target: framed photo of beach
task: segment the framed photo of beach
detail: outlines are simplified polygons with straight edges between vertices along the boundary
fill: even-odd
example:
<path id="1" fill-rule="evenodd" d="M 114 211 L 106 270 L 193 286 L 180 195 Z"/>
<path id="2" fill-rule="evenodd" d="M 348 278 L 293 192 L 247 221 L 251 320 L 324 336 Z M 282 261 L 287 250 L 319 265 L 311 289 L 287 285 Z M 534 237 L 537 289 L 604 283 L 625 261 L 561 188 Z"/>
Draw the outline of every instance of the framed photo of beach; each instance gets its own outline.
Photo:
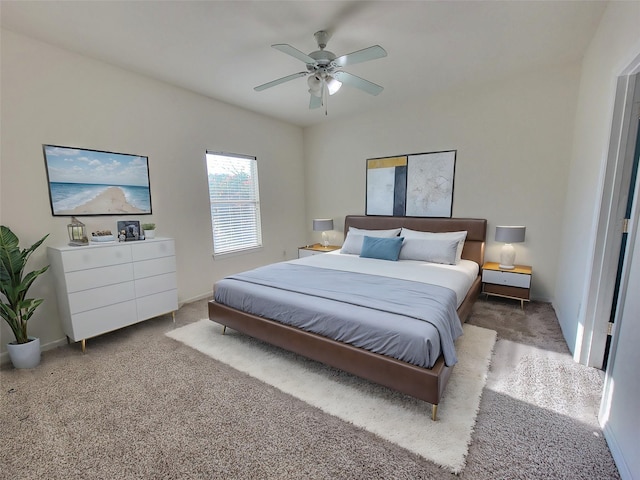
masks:
<path id="1" fill-rule="evenodd" d="M 144 156 L 45 144 L 43 150 L 47 175 L 51 208 L 53 216 L 135 215 L 152 214 L 148 161 L 148 157 Z"/>

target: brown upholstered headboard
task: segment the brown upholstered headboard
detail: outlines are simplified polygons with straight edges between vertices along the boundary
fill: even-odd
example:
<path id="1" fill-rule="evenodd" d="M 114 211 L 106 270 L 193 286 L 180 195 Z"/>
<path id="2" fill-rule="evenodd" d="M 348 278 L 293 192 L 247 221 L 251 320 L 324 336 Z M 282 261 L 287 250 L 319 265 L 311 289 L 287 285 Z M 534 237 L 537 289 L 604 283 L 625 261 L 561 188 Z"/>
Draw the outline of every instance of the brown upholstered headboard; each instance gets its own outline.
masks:
<path id="1" fill-rule="evenodd" d="M 371 216 L 349 215 L 345 217 L 345 237 L 350 226 L 363 229 L 389 229 L 403 227 L 414 230 L 433 232 L 468 231 L 463 252 L 462 258 L 474 261 L 481 266 L 484 262 L 484 250 L 486 234 L 487 219 L 457 218 L 434 218 L 412 217 Z"/>

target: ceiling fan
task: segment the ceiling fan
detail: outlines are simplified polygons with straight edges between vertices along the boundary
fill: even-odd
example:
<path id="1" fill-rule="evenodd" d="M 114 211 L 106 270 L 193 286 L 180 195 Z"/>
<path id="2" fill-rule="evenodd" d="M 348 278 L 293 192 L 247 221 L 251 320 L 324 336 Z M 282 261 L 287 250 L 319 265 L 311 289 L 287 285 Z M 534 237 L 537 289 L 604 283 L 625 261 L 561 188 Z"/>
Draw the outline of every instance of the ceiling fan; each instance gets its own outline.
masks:
<path id="1" fill-rule="evenodd" d="M 381 86 L 352 74 L 341 70 L 342 67 L 384 57 L 388 54 L 379 44 L 338 57 L 333 53 L 325 49 L 329 36 L 327 32 L 322 30 L 314 34 L 319 50 L 306 54 L 288 44 L 274 44 L 272 47 L 286 54 L 305 62 L 307 70 L 292 74 L 258 86 L 253 89 L 257 91 L 261 91 L 303 76 L 308 76 L 307 80 L 309 88 L 310 98 L 309 108 L 313 109 L 324 105 L 326 115 L 326 103 L 327 95 L 333 95 L 339 90 L 342 84 L 351 86 L 373 95 L 377 95 L 384 90 Z"/>

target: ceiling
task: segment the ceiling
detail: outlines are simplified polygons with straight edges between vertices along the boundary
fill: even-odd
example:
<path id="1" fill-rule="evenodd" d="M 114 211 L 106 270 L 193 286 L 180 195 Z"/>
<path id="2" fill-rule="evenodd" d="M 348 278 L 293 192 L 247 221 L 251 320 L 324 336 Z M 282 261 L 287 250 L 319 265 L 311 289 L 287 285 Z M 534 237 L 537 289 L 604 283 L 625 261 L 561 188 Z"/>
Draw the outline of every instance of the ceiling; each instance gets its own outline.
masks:
<path id="1" fill-rule="evenodd" d="M 607 2 L 591 1 L 189 1 L 45 1 L 1 0 L 0 23 L 3 28 L 155 78 L 225 102 L 302 126 L 308 126 L 346 116 L 378 111 L 423 99 L 443 91 L 579 61 L 595 32 Z M 347 71 L 385 87 L 380 95 L 374 97 L 347 85 L 328 100 L 328 116 L 322 108 L 309 111 L 308 86 L 302 77 L 260 92 L 253 91 L 253 87 L 306 69 L 303 62 L 270 47 L 274 43 L 287 43 L 307 54 L 318 49 L 313 34 L 319 30 L 328 30 L 331 35 L 327 48 L 338 56 L 378 44 L 388 52 L 388 57 L 345 67 Z"/>

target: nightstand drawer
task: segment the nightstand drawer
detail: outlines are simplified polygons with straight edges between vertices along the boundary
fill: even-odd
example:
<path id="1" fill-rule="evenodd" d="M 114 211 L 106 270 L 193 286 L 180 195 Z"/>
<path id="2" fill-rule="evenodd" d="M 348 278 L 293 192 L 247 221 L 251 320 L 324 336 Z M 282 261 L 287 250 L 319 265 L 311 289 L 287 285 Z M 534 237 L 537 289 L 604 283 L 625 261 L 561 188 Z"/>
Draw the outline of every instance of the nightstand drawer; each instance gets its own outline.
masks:
<path id="1" fill-rule="evenodd" d="M 298 258 L 301 258 L 320 254 L 325 252 L 320 252 L 302 248 L 298 248 Z"/>
<path id="2" fill-rule="evenodd" d="M 505 285 L 522 288 L 530 288 L 531 275 L 516 273 L 502 271 L 488 270 L 483 270 L 482 277 L 482 282 L 501 285 Z"/>
<path id="3" fill-rule="evenodd" d="M 491 283 L 484 283 L 482 293 L 490 295 L 502 296 L 503 297 L 523 300 L 528 302 L 530 298 L 530 289 L 526 288 L 522 288 L 504 285 L 500 285 Z"/>

